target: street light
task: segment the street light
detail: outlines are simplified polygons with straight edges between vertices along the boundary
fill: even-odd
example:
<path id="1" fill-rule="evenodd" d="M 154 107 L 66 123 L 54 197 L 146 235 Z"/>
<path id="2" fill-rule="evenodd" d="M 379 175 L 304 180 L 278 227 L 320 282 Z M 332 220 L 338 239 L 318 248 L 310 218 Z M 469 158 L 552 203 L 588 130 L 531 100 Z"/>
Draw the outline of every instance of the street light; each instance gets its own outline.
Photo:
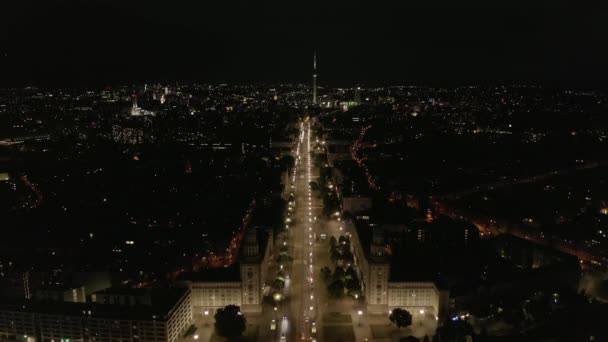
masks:
<path id="1" fill-rule="evenodd" d="M 209 310 L 204 310 L 203 315 L 204 313 L 205 322 L 205 326 L 208 326 L 209 324 L 208 320 L 207 319 L 208 315 L 209 317 Z"/>
<path id="2" fill-rule="evenodd" d="M 361 326 L 361 317 L 363 313 L 363 312 L 362 310 L 358 310 L 357 313 L 359 317 L 359 326 Z"/>

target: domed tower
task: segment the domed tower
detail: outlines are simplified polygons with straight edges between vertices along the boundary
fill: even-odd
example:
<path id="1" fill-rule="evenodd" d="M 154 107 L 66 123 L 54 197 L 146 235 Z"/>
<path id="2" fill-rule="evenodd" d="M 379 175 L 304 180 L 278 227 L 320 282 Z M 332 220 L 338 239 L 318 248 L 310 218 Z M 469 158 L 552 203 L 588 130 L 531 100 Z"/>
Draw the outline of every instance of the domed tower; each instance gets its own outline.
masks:
<path id="1" fill-rule="evenodd" d="M 372 230 L 372 239 L 370 248 L 369 269 L 369 286 L 366 287 L 366 298 L 368 306 L 368 311 L 373 312 L 385 312 L 388 304 L 388 281 L 390 273 L 390 265 L 386 257 L 386 243 L 384 233 L 382 229 L 378 227 L 374 227 Z"/>
<path id="2" fill-rule="evenodd" d="M 250 227 L 245 234 L 241 246 L 240 267 L 241 281 L 242 303 L 241 309 L 245 312 L 261 312 L 262 308 L 262 300 L 263 284 L 265 277 L 264 261 L 267 253 L 260 253 L 262 248 L 267 249 L 267 243 L 263 245 L 261 238 L 264 233 L 259 231 L 256 227 Z"/>
<path id="3" fill-rule="evenodd" d="M 384 258 L 386 255 L 386 245 L 384 233 L 380 228 L 374 227 L 372 230 L 372 241 L 370 247 L 370 253 L 372 258 Z"/>
<path id="4" fill-rule="evenodd" d="M 243 241 L 243 247 L 242 254 L 243 252 L 243 257 L 248 258 L 254 258 L 259 256 L 259 251 L 260 247 L 258 241 L 258 232 L 256 228 L 252 228 L 247 230 L 246 234 Z"/>

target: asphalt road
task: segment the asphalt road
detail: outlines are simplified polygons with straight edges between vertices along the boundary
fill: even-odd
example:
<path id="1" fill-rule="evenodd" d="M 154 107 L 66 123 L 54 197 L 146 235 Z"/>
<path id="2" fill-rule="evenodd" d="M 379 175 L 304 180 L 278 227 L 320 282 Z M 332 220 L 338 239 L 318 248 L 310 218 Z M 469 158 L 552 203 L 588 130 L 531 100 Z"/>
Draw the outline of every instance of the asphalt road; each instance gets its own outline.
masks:
<path id="1" fill-rule="evenodd" d="M 286 284 L 286 306 L 287 319 L 283 322 L 281 328 L 286 340 L 293 341 L 311 341 L 315 338 L 312 333 L 312 325 L 318 309 L 315 291 L 315 249 L 316 226 L 315 221 L 318 211 L 316 200 L 310 189 L 309 183 L 318 176 L 318 171 L 312 165 L 312 160 L 309 153 L 312 139 L 310 127 L 305 122 L 303 129 L 302 139 L 298 150 L 300 159 L 296 166 L 295 183 L 294 191 L 296 206 L 293 217 L 294 223 L 290 228 L 289 239 L 293 261 L 291 265 L 291 269 L 287 272 L 290 277 L 289 284 Z"/>

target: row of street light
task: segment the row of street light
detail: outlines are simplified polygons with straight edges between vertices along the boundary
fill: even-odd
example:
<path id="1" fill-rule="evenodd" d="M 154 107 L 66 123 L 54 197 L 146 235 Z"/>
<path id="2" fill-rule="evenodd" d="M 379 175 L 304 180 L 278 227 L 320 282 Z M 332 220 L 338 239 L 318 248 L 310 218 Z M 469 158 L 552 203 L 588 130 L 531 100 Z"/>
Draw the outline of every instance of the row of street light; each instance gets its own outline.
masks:
<path id="1" fill-rule="evenodd" d="M 307 181 L 308 185 L 307 189 L 308 203 L 308 230 L 307 234 L 308 238 L 308 248 L 309 266 L 307 271 L 307 276 L 310 294 L 307 296 L 309 301 L 308 312 L 304 314 L 304 322 L 303 324 L 305 332 L 309 331 L 308 323 L 310 322 L 310 330 L 311 334 L 316 333 L 316 324 L 313 319 L 315 311 L 314 282 L 313 245 L 314 240 L 313 223 L 317 218 L 313 216 L 312 207 L 312 190 L 311 185 L 312 177 L 311 172 L 312 168 L 311 153 L 311 131 L 310 122 L 307 125 L 307 158 Z M 316 340 L 311 338 L 312 342 Z"/>

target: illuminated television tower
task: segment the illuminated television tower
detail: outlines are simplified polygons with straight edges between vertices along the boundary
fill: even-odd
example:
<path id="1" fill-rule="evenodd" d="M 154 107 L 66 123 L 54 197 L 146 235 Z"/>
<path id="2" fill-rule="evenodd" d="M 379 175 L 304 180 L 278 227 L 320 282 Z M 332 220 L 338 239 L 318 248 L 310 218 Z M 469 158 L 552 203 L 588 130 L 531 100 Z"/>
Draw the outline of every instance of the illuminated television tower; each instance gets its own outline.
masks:
<path id="1" fill-rule="evenodd" d="M 313 105 L 316 105 L 317 103 L 317 70 L 316 55 L 316 51 L 314 51 L 313 54 L 313 101 Z"/>

